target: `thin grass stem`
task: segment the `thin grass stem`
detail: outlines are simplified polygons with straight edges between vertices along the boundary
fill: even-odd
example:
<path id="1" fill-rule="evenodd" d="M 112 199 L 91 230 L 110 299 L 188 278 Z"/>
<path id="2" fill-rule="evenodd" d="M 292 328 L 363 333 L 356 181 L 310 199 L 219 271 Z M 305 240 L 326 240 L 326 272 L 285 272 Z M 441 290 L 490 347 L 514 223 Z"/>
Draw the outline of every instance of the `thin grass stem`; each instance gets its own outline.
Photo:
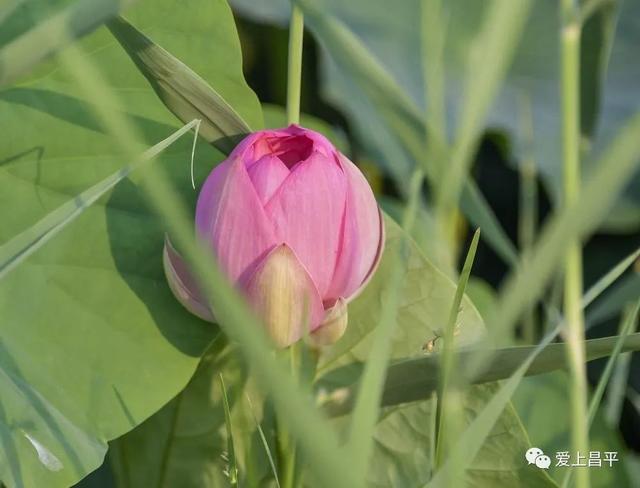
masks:
<path id="1" fill-rule="evenodd" d="M 585 454 L 589 449 L 587 403 L 588 388 L 586 377 L 584 318 L 581 302 L 583 281 L 581 242 L 576 238 L 568 242 L 565 256 L 564 301 L 564 312 L 566 323 L 563 333 L 566 339 L 566 347 L 570 377 L 571 444 L 573 452 Z M 574 0 L 563 0 L 560 6 L 560 12 L 562 21 L 561 40 L 561 87 L 563 154 L 563 177 L 564 205 L 569 206 L 574 205 L 579 196 L 581 182 L 580 169 L 580 47 L 581 29 Z M 576 477 L 576 488 L 589 488 L 589 470 L 580 470 Z"/>
<path id="2" fill-rule="evenodd" d="M 289 124 L 298 124 L 300 117 L 301 78 L 302 70 L 302 59 L 304 24 L 304 19 L 302 11 L 294 0 L 292 7 L 289 34 L 288 57 L 287 88 L 287 95 L 286 108 L 287 120 Z"/>
<path id="3" fill-rule="evenodd" d="M 443 342 L 442 363 L 436 414 L 436 423 L 437 427 L 436 436 L 435 461 L 436 469 L 443 465 L 446 448 L 446 442 L 445 437 L 448 433 L 449 422 L 446 408 L 450 403 L 448 397 L 451 393 L 450 389 L 455 387 L 455 381 L 451 381 L 455 370 L 455 351 L 453 345 L 457 320 L 475 256 L 480 235 L 480 229 L 476 229 L 472 239 L 458 283 L 444 333 Z"/>

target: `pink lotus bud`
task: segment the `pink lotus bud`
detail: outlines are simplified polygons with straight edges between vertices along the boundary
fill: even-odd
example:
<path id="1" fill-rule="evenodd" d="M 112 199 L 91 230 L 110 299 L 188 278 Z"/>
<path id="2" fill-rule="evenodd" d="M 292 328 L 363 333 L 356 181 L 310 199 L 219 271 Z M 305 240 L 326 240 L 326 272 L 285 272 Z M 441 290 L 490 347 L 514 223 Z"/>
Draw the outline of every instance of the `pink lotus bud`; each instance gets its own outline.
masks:
<path id="1" fill-rule="evenodd" d="M 284 129 L 259 131 L 248 136 L 234 149 L 230 156 L 210 173 L 199 195 L 196 212 L 196 226 L 199 236 L 210 243 L 217 260 L 229 279 L 243 291 L 251 305 L 263 320 L 270 335 L 278 346 L 284 347 L 298 340 L 309 330 L 314 341 L 319 344 L 333 343 L 343 334 L 347 323 L 347 305 L 364 287 L 379 262 L 384 242 L 383 220 L 371 189 L 361 172 L 324 137 L 316 132 L 293 125 Z M 181 258 L 168 242 L 165 246 L 165 269 L 170 286 L 177 298 L 190 312 L 213 322 L 213 314 L 202 299 Z"/>

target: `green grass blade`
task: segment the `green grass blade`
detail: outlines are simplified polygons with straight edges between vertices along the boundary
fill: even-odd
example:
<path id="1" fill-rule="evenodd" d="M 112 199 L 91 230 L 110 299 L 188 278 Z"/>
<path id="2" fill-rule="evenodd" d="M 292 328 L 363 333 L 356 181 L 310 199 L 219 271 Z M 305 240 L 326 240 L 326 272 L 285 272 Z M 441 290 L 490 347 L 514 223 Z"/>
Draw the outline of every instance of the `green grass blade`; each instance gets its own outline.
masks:
<path id="1" fill-rule="evenodd" d="M 638 281 L 634 275 L 630 275 L 619 282 L 617 287 L 595 306 L 590 308 L 586 316 L 587 322 L 586 328 L 588 329 L 601 320 L 616 312 L 624 306 L 627 302 L 631 301 L 638 295 L 637 290 L 639 287 L 633 285 Z M 640 248 L 630 254 L 622 260 L 588 289 L 583 296 L 582 304 L 584 308 L 588 307 L 612 285 L 636 260 L 640 254 Z"/>
<path id="2" fill-rule="evenodd" d="M 351 421 L 347 447 L 350 458 L 350 469 L 358 479 L 364 479 L 372 447 L 374 429 L 378 418 L 380 399 L 383 390 L 385 373 L 391 351 L 391 339 L 396 321 L 395 315 L 399 296 L 398 292 L 401 278 L 406 264 L 402 258 L 404 246 L 400 246 L 399 251 L 393 256 L 395 260 L 392 269 L 390 293 L 386 300 L 381 313 L 367 362 L 357 392 L 354 411 Z M 414 223 L 424 176 L 422 170 L 416 170 L 412 178 L 411 185 L 410 198 L 403 219 L 403 236 L 408 236 L 411 228 Z"/>
<path id="3" fill-rule="evenodd" d="M 586 316 L 587 329 L 606 320 L 617 317 L 627 304 L 640 295 L 640 274 L 636 272 L 625 274 L 605 296 L 590 307 Z"/>
<path id="4" fill-rule="evenodd" d="M 484 197 L 474 180 L 468 178 L 462 190 L 460 205 L 462 211 L 473 225 L 481 229 L 483 238 L 502 259 L 506 263 L 512 266 L 516 265 L 519 261 L 518 253 L 516 248 L 511 240 L 507 235 L 497 218 L 493 210 Z"/>
<path id="5" fill-rule="evenodd" d="M 7 86 L 29 71 L 32 67 L 53 54 L 57 52 L 74 39 L 90 33 L 106 21 L 133 4 L 135 0 L 80 0 L 46 20 L 5 46 L 0 52 L 0 87 Z"/>
<path id="6" fill-rule="evenodd" d="M 227 454 L 228 458 L 227 463 L 227 474 L 231 487 L 237 487 L 239 483 L 238 478 L 239 471 L 237 464 L 237 460 L 234 443 L 232 426 L 230 410 L 226 387 L 225 386 L 223 375 L 220 372 L 219 377 L 219 382 L 222 394 L 223 406 L 225 419 L 225 423 L 227 435 Z"/>
<path id="7" fill-rule="evenodd" d="M 640 255 L 640 248 L 631 253 L 621 261 L 604 276 L 593 285 L 589 289 L 583 296 L 583 307 L 587 307 L 599 296 L 633 264 Z"/>
<path id="8" fill-rule="evenodd" d="M 623 351 L 626 338 L 631 335 L 635 325 L 637 325 L 638 313 L 640 309 L 640 301 L 638 301 L 634 309 L 624 317 L 624 323 L 618 340 L 611 355 L 608 360 L 604 370 L 602 373 L 589 405 L 589 424 L 592 424 L 604 394 L 606 386 L 614 371 L 614 368 L 619 360 L 619 356 Z"/>
<path id="9" fill-rule="evenodd" d="M 450 388 L 456 388 L 456 365 L 458 358 L 453 344 L 456 325 L 462 301 L 475 257 L 480 236 L 480 230 L 477 228 L 472 239 L 455 292 L 443 338 L 444 344 L 442 352 L 439 356 L 441 361 L 438 387 L 436 419 L 437 430 L 436 443 L 436 467 L 440 466 L 443 462 L 446 445 L 448 441 L 448 430 L 447 411 L 450 403 L 449 392 Z"/>
<path id="10" fill-rule="evenodd" d="M 443 15 L 443 9 L 442 0 L 421 0 L 420 4 L 421 16 L 421 53 L 424 95 L 426 103 L 426 111 L 425 116 L 426 124 L 431 130 L 427 136 L 436 139 L 436 141 L 427 140 L 427 145 L 433 143 L 446 145 L 447 137 L 445 80 L 444 57 L 444 50 L 446 35 L 446 20 Z"/>
<path id="11" fill-rule="evenodd" d="M 203 137 L 226 154 L 237 144 L 238 140 L 251 131 L 250 127 L 234 109 L 225 101 L 223 97 L 192 70 L 121 17 L 108 22 L 108 27 L 113 35 L 149 82 L 158 96 L 169 109 L 182 121 L 196 118 L 202 120 L 200 132 Z"/>
<path id="12" fill-rule="evenodd" d="M 252 403 L 248 394 L 247 393 L 247 398 L 249 405 L 250 412 L 255 423 L 258 431 L 261 442 L 267 456 L 271 469 L 271 473 L 274 477 L 275 483 L 277 488 L 280 488 L 280 484 L 277 472 L 275 461 L 263 430 L 254 412 Z"/>
<path id="13" fill-rule="evenodd" d="M 483 369 L 472 374 L 468 371 L 463 373 L 466 380 L 473 384 L 492 382 L 508 378 L 524 364 L 528 365 L 524 372 L 527 376 L 545 373 L 566 367 L 566 360 L 563 343 L 553 343 L 538 351 L 538 346 L 517 346 L 489 350 L 493 358 Z M 437 352 L 423 357 L 403 360 L 392 364 L 388 369 L 381 405 L 386 407 L 426 399 L 437 389 L 441 358 Z M 620 335 L 588 340 L 585 343 L 587 360 L 589 361 L 608 356 L 612 353 Z M 342 415 L 352 410 L 353 404 L 337 402 L 327 402 L 324 407 L 331 416 Z M 628 335 L 622 345 L 622 351 L 640 351 L 640 333 Z M 459 363 L 463 364 L 472 360 L 478 349 L 473 347 L 458 350 Z M 330 388 L 340 388 L 355 389 L 356 385 L 345 385 L 332 383 Z M 348 392 L 343 392 L 343 397 L 352 397 Z M 355 368 L 354 364 L 344 368 Z M 555 333 L 547 335 L 552 339 Z M 338 377 L 339 369 L 334 374 Z"/>
<path id="14" fill-rule="evenodd" d="M 619 427 L 626 393 L 625 391 L 629 382 L 629 376 L 632 354 L 623 352 L 620 356 L 611 377 L 610 383 L 607 388 L 607 395 L 605 404 L 603 408 L 603 414 L 605 421 L 609 427 L 614 429 Z M 629 312 L 631 311 L 627 310 L 623 313 L 620 325 L 620 329 L 624 329 Z M 638 331 L 638 322 L 636 319 L 635 326 L 628 332 L 633 333 Z"/>
<path id="15" fill-rule="evenodd" d="M 162 141 L 147 150 L 134 162 L 124 167 L 86 190 L 48 214 L 42 219 L 7 242 L 0 246 L 0 279 L 47 242 L 84 212 L 84 210 L 90 206 L 134 171 L 155 157 L 174 142 L 197 125 L 198 121 L 193 120 Z"/>

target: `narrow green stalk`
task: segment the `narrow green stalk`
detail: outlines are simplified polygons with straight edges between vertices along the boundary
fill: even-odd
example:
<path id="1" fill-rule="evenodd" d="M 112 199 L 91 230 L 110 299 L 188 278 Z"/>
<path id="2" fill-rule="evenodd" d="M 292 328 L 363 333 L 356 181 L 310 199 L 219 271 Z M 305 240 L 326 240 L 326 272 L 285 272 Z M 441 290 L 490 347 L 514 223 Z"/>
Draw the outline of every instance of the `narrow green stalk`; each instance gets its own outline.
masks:
<path id="1" fill-rule="evenodd" d="M 442 361 L 440 369 L 440 379 L 437 398 L 436 421 L 437 430 L 436 435 L 435 464 L 436 470 L 443 465 L 446 448 L 445 434 L 448 434 L 448 426 L 449 422 L 446 415 L 450 390 L 455 382 L 451 378 L 455 368 L 455 354 L 453 346 L 456 324 L 465 290 L 468 281 L 475 256 L 480 235 L 480 229 L 477 229 L 472 239 L 458 283 L 443 337 L 443 344 Z"/>
<path id="2" fill-rule="evenodd" d="M 588 427 L 591 428 L 598 410 L 606 388 L 613 373 L 614 367 L 620 363 L 621 359 L 621 353 L 625 340 L 633 331 L 638 315 L 640 308 L 640 301 L 638 301 L 633 309 L 629 309 L 623 316 L 619 337 L 602 373 L 589 405 L 588 418 Z M 561 486 L 563 488 L 567 488 L 571 481 L 575 469 L 570 469 L 566 473 Z"/>
<path id="3" fill-rule="evenodd" d="M 282 488 L 293 488 L 296 484 L 296 470 L 297 446 L 295 440 L 290 434 L 286 426 L 286 418 L 278 418 L 277 440 L 280 469 L 279 476 Z M 289 362 L 289 370 L 296 383 L 302 387 L 306 386 L 301 383 L 301 351 L 302 343 L 301 342 L 291 345 L 284 353 L 286 357 L 282 358 Z"/>
<path id="4" fill-rule="evenodd" d="M 582 272 L 582 255 L 580 243 L 577 239 L 568 243 L 566 257 L 564 291 L 564 313 L 567 323 L 565 330 L 569 370 L 571 378 L 570 394 L 571 414 L 571 439 L 573 452 L 586 453 L 589 449 L 587 403 L 588 390 L 586 376 L 584 340 L 584 318 L 581 302 L 583 277 Z M 571 0 L 562 0 L 561 7 L 562 30 L 561 35 L 561 82 L 564 190 L 564 206 L 572 206 L 578 200 L 581 179 L 579 154 L 580 132 L 579 122 L 580 118 L 580 43 L 581 31 L 575 2 Z M 576 488 L 589 488 L 589 470 L 578 470 L 576 477 Z"/>
<path id="5" fill-rule="evenodd" d="M 294 440 L 289 434 L 284 424 L 284 419 L 280 419 L 278 423 L 277 441 L 278 449 L 278 454 L 280 461 L 279 477 L 282 488 L 293 488 L 295 484 L 296 446 Z"/>
<path id="6" fill-rule="evenodd" d="M 288 59 L 287 88 L 287 101 L 286 106 L 287 120 L 289 124 L 298 124 L 300 117 L 301 74 L 302 70 L 302 55 L 304 24 L 303 13 L 295 1 L 292 4 L 292 9 L 289 34 Z"/>
<path id="7" fill-rule="evenodd" d="M 523 261 L 528 261 L 534 244 L 536 231 L 538 198 L 537 191 L 537 174 L 533 151 L 533 120 L 530 97 L 524 93 L 521 99 L 521 115 L 520 119 L 521 137 L 526 147 L 526 154 L 523 161 L 519 166 L 520 186 L 520 203 L 518 221 L 518 238 Z M 523 320 L 523 340 L 528 344 L 536 343 L 536 320 L 535 307 L 533 303 L 525 309 Z"/>
<path id="8" fill-rule="evenodd" d="M 283 484 L 283 488 L 292 488 L 297 485 L 295 484 L 296 474 L 296 466 L 297 448 L 295 442 L 290 442 L 288 456 L 285 457 L 285 461 L 283 473 Z M 289 437 L 290 441 L 291 439 L 290 435 Z"/>
<path id="9" fill-rule="evenodd" d="M 292 0 L 292 8 L 289 33 L 287 80 L 287 94 L 286 111 L 288 124 L 298 124 L 300 119 L 300 107 L 302 64 L 302 57 L 304 22 L 303 14 L 296 2 Z M 285 419 L 280 418 L 278 424 L 278 432 L 277 436 L 278 450 L 281 463 L 280 477 L 283 488 L 291 488 L 295 487 L 296 461 L 296 445 L 294 440 L 289 434 L 285 424 Z M 299 378 L 298 371 L 299 363 L 298 346 L 294 345 L 289 348 L 290 370 L 297 382 Z"/>
<path id="10" fill-rule="evenodd" d="M 432 153 L 437 154 L 440 145 L 446 145 L 447 138 L 446 117 L 445 79 L 444 66 L 444 46 L 446 31 L 446 20 L 443 16 L 442 0 L 422 0 L 421 5 L 422 20 L 421 25 L 422 57 L 422 66 L 424 86 L 424 94 L 426 105 L 425 124 L 426 136 Z M 428 163 L 435 165 L 442 165 L 441 161 L 435 160 Z"/>

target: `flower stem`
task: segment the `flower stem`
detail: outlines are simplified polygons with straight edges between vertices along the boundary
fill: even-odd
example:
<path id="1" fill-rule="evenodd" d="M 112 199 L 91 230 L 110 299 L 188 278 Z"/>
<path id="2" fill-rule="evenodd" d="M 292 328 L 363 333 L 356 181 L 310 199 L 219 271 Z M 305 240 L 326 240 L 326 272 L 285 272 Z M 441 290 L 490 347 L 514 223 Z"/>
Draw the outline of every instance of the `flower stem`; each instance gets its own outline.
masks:
<path id="1" fill-rule="evenodd" d="M 581 28 L 577 9 L 574 0 L 562 0 L 561 7 L 562 30 L 561 35 L 561 83 L 564 191 L 564 205 L 571 205 L 578 199 L 580 184 L 580 77 L 580 46 Z M 567 326 L 565 332 L 568 362 L 571 376 L 570 398 L 571 408 L 571 431 L 572 451 L 585 455 L 589 448 L 588 432 L 587 393 L 584 341 L 584 318 L 581 305 L 582 285 L 582 254 L 579 239 L 568 243 L 565 268 L 564 297 L 564 312 Z M 576 488 L 589 488 L 589 470 L 576 470 Z"/>
<path id="2" fill-rule="evenodd" d="M 291 467 L 291 459 L 289 446 L 290 442 L 290 437 L 284 423 L 284 419 L 278 417 L 277 422 L 276 440 L 278 463 L 278 477 L 279 482 L 278 486 L 281 488 L 289 488 L 292 486 Z"/>
<path id="3" fill-rule="evenodd" d="M 286 106 L 287 118 L 288 124 L 298 124 L 300 117 L 301 74 L 302 70 L 302 57 L 303 39 L 304 23 L 303 14 L 296 2 L 293 0 L 289 34 L 288 57 L 287 90 L 287 101 Z"/>
<path id="4" fill-rule="evenodd" d="M 287 80 L 287 94 L 286 111 L 288 124 L 298 124 L 300 117 L 300 105 L 304 22 L 303 14 L 295 0 L 292 0 L 292 7 L 289 34 Z M 278 448 L 281 465 L 280 474 L 281 488 L 291 488 L 295 487 L 296 469 L 296 445 L 285 425 L 285 419 L 279 419 L 277 439 Z M 294 377 L 299 381 L 299 369 L 300 365 L 299 346 L 295 344 L 289 348 L 290 371 Z"/>
<path id="5" fill-rule="evenodd" d="M 280 465 L 279 474 L 280 488 L 292 488 L 300 485 L 300 474 L 297 470 L 297 446 L 295 440 L 290 434 L 287 428 L 285 418 L 279 418 L 277 428 L 277 440 Z M 304 343 L 301 341 L 292 345 L 285 351 L 283 351 L 283 359 L 289 363 L 289 368 L 292 376 L 299 386 L 306 389 L 315 372 L 315 362 L 308 361 L 308 357 L 304 354 L 309 352 L 305 349 Z"/>

